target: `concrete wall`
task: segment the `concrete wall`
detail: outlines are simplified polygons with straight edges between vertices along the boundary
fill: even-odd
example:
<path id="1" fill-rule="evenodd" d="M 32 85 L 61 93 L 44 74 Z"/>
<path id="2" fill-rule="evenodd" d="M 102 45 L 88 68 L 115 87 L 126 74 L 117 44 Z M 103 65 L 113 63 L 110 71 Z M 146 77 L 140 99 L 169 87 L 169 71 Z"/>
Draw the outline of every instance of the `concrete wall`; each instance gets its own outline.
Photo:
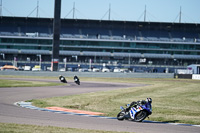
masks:
<path id="1" fill-rule="evenodd" d="M 76 75 L 80 77 L 105 77 L 122 78 L 174 78 L 174 74 L 172 73 L 115 73 L 111 72 L 107 73 L 99 72 L 55 72 L 43 71 L 39 72 L 25 71 L 0 71 L 0 75 L 10 75 L 27 76 L 44 76 L 55 77 L 61 75 L 65 76 L 66 77 L 74 77 L 72 76 Z"/>

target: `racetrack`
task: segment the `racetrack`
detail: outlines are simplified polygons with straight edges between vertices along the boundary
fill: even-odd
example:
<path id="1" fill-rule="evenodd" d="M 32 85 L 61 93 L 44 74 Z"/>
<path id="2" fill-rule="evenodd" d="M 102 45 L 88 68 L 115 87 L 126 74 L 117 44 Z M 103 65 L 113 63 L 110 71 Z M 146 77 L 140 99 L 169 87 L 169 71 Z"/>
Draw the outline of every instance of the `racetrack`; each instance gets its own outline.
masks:
<path id="1" fill-rule="evenodd" d="M 200 133 L 200 127 L 187 126 L 175 125 L 160 123 L 139 123 L 127 121 L 119 121 L 115 119 L 107 119 L 91 117 L 73 115 L 63 114 L 34 110 L 29 109 L 20 107 L 14 105 L 15 102 L 19 101 L 23 101 L 31 99 L 35 99 L 49 97 L 71 95 L 85 93 L 118 89 L 127 88 L 137 86 L 142 86 L 139 84 L 132 84 L 114 83 L 92 82 L 81 82 L 80 86 L 76 85 L 71 81 L 69 81 L 69 85 L 63 84 L 63 86 L 49 87 L 26 87 L 4 88 L 0 88 L 0 122 L 5 123 L 33 124 L 34 125 L 48 125 L 62 127 L 66 127 L 88 129 L 92 129 L 114 131 L 123 131 L 141 133 L 157 133 L 164 132 L 189 133 L 187 132 L 194 133 Z M 36 79 L 21 79 L 19 78 L 15 80 L 38 80 Z M 58 81 L 50 80 L 53 82 L 60 82 Z M 45 79 L 41 80 L 45 82 Z"/>

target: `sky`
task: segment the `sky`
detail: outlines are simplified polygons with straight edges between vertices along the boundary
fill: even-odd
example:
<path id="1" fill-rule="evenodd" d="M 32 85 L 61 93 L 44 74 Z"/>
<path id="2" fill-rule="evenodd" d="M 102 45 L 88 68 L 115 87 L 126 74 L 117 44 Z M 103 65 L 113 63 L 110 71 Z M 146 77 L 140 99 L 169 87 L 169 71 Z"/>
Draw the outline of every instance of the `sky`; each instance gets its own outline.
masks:
<path id="1" fill-rule="evenodd" d="M 86 19 L 105 20 L 109 20 L 109 6 L 110 8 L 110 20 L 133 21 L 144 21 L 145 7 L 146 5 L 146 16 L 145 21 L 154 22 L 179 22 L 180 7 L 181 9 L 181 23 L 200 23 L 200 0 L 62 0 L 61 11 L 61 18 L 73 18 L 73 6 L 75 3 L 75 13 L 74 18 L 79 19 Z M 0 15 L 4 16 L 27 17 L 37 17 L 37 3 L 39 3 L 38 13 L 38 17 L 43 18 L 43 17 L 48 18 L 53 18 L 54 14 L 54 0 L 0 0 L 2 3 L 0 10 Z"/>

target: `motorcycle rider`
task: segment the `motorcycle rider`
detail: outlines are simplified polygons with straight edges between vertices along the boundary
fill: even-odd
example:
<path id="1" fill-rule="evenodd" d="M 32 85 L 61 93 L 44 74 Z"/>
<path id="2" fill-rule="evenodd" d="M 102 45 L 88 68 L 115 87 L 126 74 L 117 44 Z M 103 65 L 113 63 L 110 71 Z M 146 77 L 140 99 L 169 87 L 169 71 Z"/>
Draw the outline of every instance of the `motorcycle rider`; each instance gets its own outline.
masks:
<path id="1" fill-rule="evenodd" d="M 146 100 L 140 100 L 136 102 L 134 101 L 126 108 L 126 112 L 127 112 L 133 107 L 137 107 L 137 105 L 144 105 L 149 102 L 152 103 L 152 99 L 150 98 L 146 98 Z"/>
<path id="2" fill-rule="evenodd" d="M 67 82 L 64 76 L 60 75 L 59 76 L 59 80 L 62 82 Z"/>
<path id="3" fill-rule="evenodd" d="M 80 81 L 78 77 L 79 76 L 74 75 L 74 82 L 79 85 L 80 85 Z"/>
<path id="4" fill-rule="evenodd" d="M 75 74 L 74 77 L 74 81 L 78 81 L 79 79 Z"/>

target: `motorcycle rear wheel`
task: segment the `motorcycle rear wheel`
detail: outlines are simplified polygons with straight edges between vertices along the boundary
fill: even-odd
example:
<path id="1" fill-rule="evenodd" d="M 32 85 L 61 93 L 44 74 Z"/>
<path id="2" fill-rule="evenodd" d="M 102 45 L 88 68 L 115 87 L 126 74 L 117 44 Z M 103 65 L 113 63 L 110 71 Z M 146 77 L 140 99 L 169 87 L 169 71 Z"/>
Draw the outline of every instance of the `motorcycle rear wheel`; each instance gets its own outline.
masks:
<path id="1" fill-rule="evenodd" d="M 147 116 L 147 112 L 145 111 L 142 111 L 138 112 L 135 116 L 135 117 L 134 121 L 138 122 L 142 122 Z"/>
<path id="2" fill-rule="evenodd" d="M 122 111 L 117 115 L 117 119 L 121 121 L 124 120 L 125 114 L 125 113 L 126 112 Z"/>
<path id="3" fill-rule="evenodd" d="M 80 85 L 80 82 L 79 81 L 75 81 L 76 84 L 79 85 Z"/>

